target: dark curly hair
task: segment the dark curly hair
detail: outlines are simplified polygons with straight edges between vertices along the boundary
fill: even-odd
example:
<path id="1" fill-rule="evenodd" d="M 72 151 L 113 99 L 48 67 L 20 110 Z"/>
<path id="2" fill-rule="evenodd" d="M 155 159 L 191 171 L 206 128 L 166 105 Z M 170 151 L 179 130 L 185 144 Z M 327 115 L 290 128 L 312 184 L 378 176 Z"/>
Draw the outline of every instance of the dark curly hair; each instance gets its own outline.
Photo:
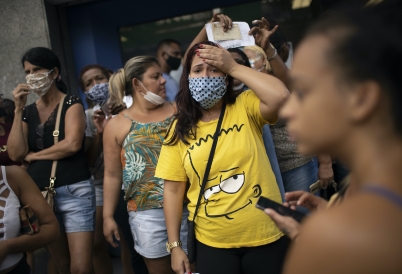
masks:
<path id="1" fill-rule="evenodd" d="M 218 45 L 212 42 L 205 41 L 195 45 L 188 51 L 183 70 L 180 82 L 180 88 L 176 97 L 177 113 L 176 117 L 177 123 L 174 129 L 172 137 L 167 141 L 166 145 L 173 145 L 180 141 L 187 145 L 189 144 L 188 139 L 196 139 L 196 128 L 198 123 L 202 116 L 202 108 L 198 102 L 194 100 L 190 93 L 188 78 L 190 73 L 192 61 L 196 53 L 196 49 L 200 49 L 201 44 L 218 47 Z M 226 92 L 223 98 L 228 106 L 229 105 L 235 103 L 237 95 L 233 90 L 233 78 L 228 75 L 229 84 L 228 84 Z"/>

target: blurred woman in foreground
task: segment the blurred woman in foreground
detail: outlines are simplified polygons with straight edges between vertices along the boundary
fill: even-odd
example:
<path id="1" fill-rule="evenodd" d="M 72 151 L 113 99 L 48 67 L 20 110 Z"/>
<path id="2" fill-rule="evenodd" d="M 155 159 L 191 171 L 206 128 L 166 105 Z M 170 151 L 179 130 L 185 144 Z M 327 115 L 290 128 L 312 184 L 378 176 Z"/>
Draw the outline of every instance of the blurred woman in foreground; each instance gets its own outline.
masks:
<path id="1" fill-rule="evenodd" d="M 38 188 L 25 170 L 20 167 L 14 166 L 5 167 L 1 165 L 0 180 L 0 274 L 28 274 L 32 272 L 22 253 L 46 246 L 55 241 L 59 236 L 59 228 L 56 217 L 44 199 Z M 19 214 L 19 208 L 28 204 L 37 217 L 39 224 L 39 231 L 32 235 L 19 235 L 21 226 Z"/>
<path id="2" fill-rule="evenodd" d="M 289 254 L 284 273 L 323 273 L 323 268 L 328 273 L 402 273 L 402 263 L 400 256 L 402 249 L 402 185 L 400 181 L 402 174 L 400 166 L 402 159 L 402 99 L 400 91 L 400 77 L 402 70 L 400 65 L 402 61 L 401 4 L 388 4 L 392 1 L 387 1 L 373 9 L 330 16 L 314 26 L 300 45 L 295 56 L 293 69 L 290 73 L 290 81 L 293 91 L 282 111 L 283 116 L 288 120 L 289 133 L 298 143 L 300 152 L 307 154 L 327 153 L 346 163 L 353 171 L 352 185 L 359 190 L 341 204 L 326 211 L 312 216 L 303 226 L 299 237 Z"/>

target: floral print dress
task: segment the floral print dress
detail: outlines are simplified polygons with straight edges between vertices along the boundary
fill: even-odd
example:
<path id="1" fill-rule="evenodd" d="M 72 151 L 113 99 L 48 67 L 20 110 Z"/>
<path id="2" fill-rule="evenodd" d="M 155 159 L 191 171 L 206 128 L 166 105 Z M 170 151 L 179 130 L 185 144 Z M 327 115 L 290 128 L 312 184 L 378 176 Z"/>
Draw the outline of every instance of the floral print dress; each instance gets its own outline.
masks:
<path id="1" fill-rule="evenodd" d="M 125 199 L 128 203 L 128 211 L 139 211 L 163 207 L 163 196 L 164 180 L 159 178 L 154 177 L 156 167 L 163 142 L 171 123 L 174 119 L 173 115 L 169 117 L 164 121 L 152 123 L 143 123 L 137 122 L 126 115 L 123 116 L 130 119 L 132 123 L 130 131 L 123 142 L 121 154 L 121 159 L 123 171 L 122 176 L 125 193 Z"/>

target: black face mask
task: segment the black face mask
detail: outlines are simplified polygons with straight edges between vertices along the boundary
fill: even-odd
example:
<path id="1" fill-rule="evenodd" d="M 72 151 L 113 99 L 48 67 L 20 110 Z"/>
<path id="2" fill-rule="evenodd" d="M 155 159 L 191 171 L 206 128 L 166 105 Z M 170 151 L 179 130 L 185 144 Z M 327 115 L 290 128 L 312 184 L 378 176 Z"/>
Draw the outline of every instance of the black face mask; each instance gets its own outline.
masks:
<path id="1" fill-rule="evenodd" d="M 180 66 L 181 62 L 181 58 L 179 58 L 168 55 L 169 56 L 167 60 L 166 61 L 166 62 L 171 69 L 173 70 L 177 70 Z"/>

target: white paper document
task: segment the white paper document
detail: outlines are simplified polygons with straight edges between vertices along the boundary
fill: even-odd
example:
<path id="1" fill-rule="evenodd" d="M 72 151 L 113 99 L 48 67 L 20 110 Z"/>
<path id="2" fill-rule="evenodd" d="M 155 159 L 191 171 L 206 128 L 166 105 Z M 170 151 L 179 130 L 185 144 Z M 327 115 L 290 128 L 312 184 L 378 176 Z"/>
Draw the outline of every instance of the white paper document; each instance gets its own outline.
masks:
<path id="1" fill-rule="evenodd" d="M 206 24 L 206 30 L 209 41 L 216 43 L 220 45 L 225 48 L 234 48 L 238 47 L 251 46 L 255 45 L 255 41 L 253 36 L 248 34 L 250 29 L 249 25 L 245 22 L 232 22 L 232 27 L 229 31 L 224 32 L 220 22 L 210 23 Z"/>

